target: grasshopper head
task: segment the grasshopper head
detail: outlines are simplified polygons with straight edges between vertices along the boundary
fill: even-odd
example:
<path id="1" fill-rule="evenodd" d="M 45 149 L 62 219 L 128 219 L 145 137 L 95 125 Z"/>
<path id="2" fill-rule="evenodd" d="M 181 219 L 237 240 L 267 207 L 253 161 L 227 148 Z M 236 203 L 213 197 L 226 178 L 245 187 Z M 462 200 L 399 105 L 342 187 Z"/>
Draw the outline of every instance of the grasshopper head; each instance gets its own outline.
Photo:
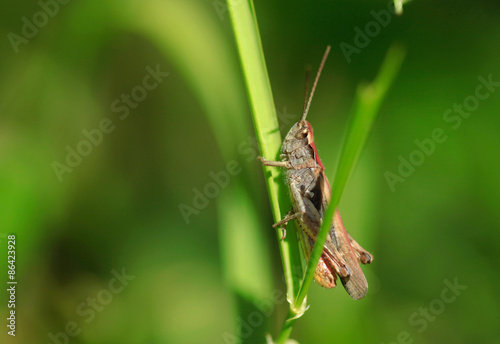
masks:
<path id="1" fill-rule="evenodd" d="M 312 126 L 309 122 L 305 120 L 301 120 L 294 125 L 289 131 L 284 141 L 282 148 L 282 154 L 289 154 L 295 150 L 299 148 L 303 147 L 309 144 L 314 141 Z"/>

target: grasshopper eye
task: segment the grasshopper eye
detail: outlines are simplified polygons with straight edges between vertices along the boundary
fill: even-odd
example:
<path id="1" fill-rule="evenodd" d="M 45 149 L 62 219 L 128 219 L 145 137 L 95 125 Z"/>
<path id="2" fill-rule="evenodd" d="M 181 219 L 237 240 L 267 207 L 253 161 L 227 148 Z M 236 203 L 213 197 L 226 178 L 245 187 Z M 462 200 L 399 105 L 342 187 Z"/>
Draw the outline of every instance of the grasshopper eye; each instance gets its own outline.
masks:
<path id="1" fill-rule="evenodd" d="M 303 138 L 307 137 L 308 133 L 308 129 L 306 128 L 305 128 L 301 130 L 296 133 L 295 137 L 298 139 L 305 139 Z"/>

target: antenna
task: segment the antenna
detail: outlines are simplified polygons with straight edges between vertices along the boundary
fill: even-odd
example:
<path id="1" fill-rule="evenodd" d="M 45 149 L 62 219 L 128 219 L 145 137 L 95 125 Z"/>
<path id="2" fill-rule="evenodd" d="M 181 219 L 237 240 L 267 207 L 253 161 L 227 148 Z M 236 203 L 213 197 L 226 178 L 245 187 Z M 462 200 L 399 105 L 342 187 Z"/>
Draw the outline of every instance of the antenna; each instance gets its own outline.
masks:
<path id="1" fill-rule="evenodd" d="M 307 105 L 309 85 L 310 83 L 311 69 L 309 65 L 306 70 L 305 83 L 305 90 L 303 106 L 303 113 L 305 113 L 306 105 Z"/>
<path id="2" fill-rule="evenodd" d="M 306 117 L 308 113 L 312 99 L 313 96 L 321 73 L 325 63 L 331 47 L 327 45 L 327 47 L 322 60 L 315 79 L 311 92 L 303 113 L 301 120 L 305 120 Z"/>

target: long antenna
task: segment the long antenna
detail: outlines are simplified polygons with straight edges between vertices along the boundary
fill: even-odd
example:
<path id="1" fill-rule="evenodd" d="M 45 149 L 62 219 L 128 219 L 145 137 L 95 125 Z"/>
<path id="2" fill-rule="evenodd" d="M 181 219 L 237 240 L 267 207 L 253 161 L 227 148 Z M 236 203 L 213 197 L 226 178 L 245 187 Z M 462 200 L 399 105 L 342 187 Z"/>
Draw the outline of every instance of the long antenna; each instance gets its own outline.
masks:
<path id="1" fill-rule="evenodd" d="M 312 99 L 313 96 L 321 73 L 329 53 L 331 47 L 327 45 L 327 47 L 322 60 L 315 79 L 308 101 L 302 116 L 301 120 L 305 120 L 306 117 L 308 113 Z"/>
<path id="2" fill-rule="evenodd" d="M 303 106 L 303 113 L 304 113 L 306 108 L 308 97 L 309 85 L 310 83 L 311 69 L 309 65 L 306 70 L 305 83 L 305 90 Z"/>

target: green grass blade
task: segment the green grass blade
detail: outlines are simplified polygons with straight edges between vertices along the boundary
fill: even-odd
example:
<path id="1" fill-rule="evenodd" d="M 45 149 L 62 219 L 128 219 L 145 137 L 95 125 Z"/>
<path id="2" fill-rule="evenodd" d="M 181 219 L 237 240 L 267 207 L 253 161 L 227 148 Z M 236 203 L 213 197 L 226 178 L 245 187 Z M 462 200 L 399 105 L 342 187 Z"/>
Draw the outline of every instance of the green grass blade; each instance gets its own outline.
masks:
<path id="1" fill-rule="evenodd" d="M 403 13 L 403 5 L 411 0 L 393 0 L 394 4 L 394 8 L 396 16 L 397 15 L 402 15 Z"/>
<path id="2" fill-rule="evenodd" d="M 403 0 L 394 0 L 395 11 L 397 15 L 401 15 L 403 12 Z"/>
<path id="3" fill-rule="evenodd" d="M 259 146 L 262 154 L 265 158 L 274 160 L 278 158 L 281 140 L 276 113 L 259 33 L 253 1 L 227 0 L 234 33 L 252 111 L 253 121 Z M 297 239 L 293 233 L 289 234 L 285 240 L 280 240 L 281 234 L 279 228 L 276 233 L 278 239 L 287 288 L 288 297 L 292 300 L 296 297 L 300 283 L 298 276 L 302 276 L 300 254 Z M 275 221 L 279 221 L 283 213 L 287 211 L 290 206 L 290 202 L 284 191 L 279 172 L 276 168 L 264 167 L 266 182 L 273 214 Z"/>

